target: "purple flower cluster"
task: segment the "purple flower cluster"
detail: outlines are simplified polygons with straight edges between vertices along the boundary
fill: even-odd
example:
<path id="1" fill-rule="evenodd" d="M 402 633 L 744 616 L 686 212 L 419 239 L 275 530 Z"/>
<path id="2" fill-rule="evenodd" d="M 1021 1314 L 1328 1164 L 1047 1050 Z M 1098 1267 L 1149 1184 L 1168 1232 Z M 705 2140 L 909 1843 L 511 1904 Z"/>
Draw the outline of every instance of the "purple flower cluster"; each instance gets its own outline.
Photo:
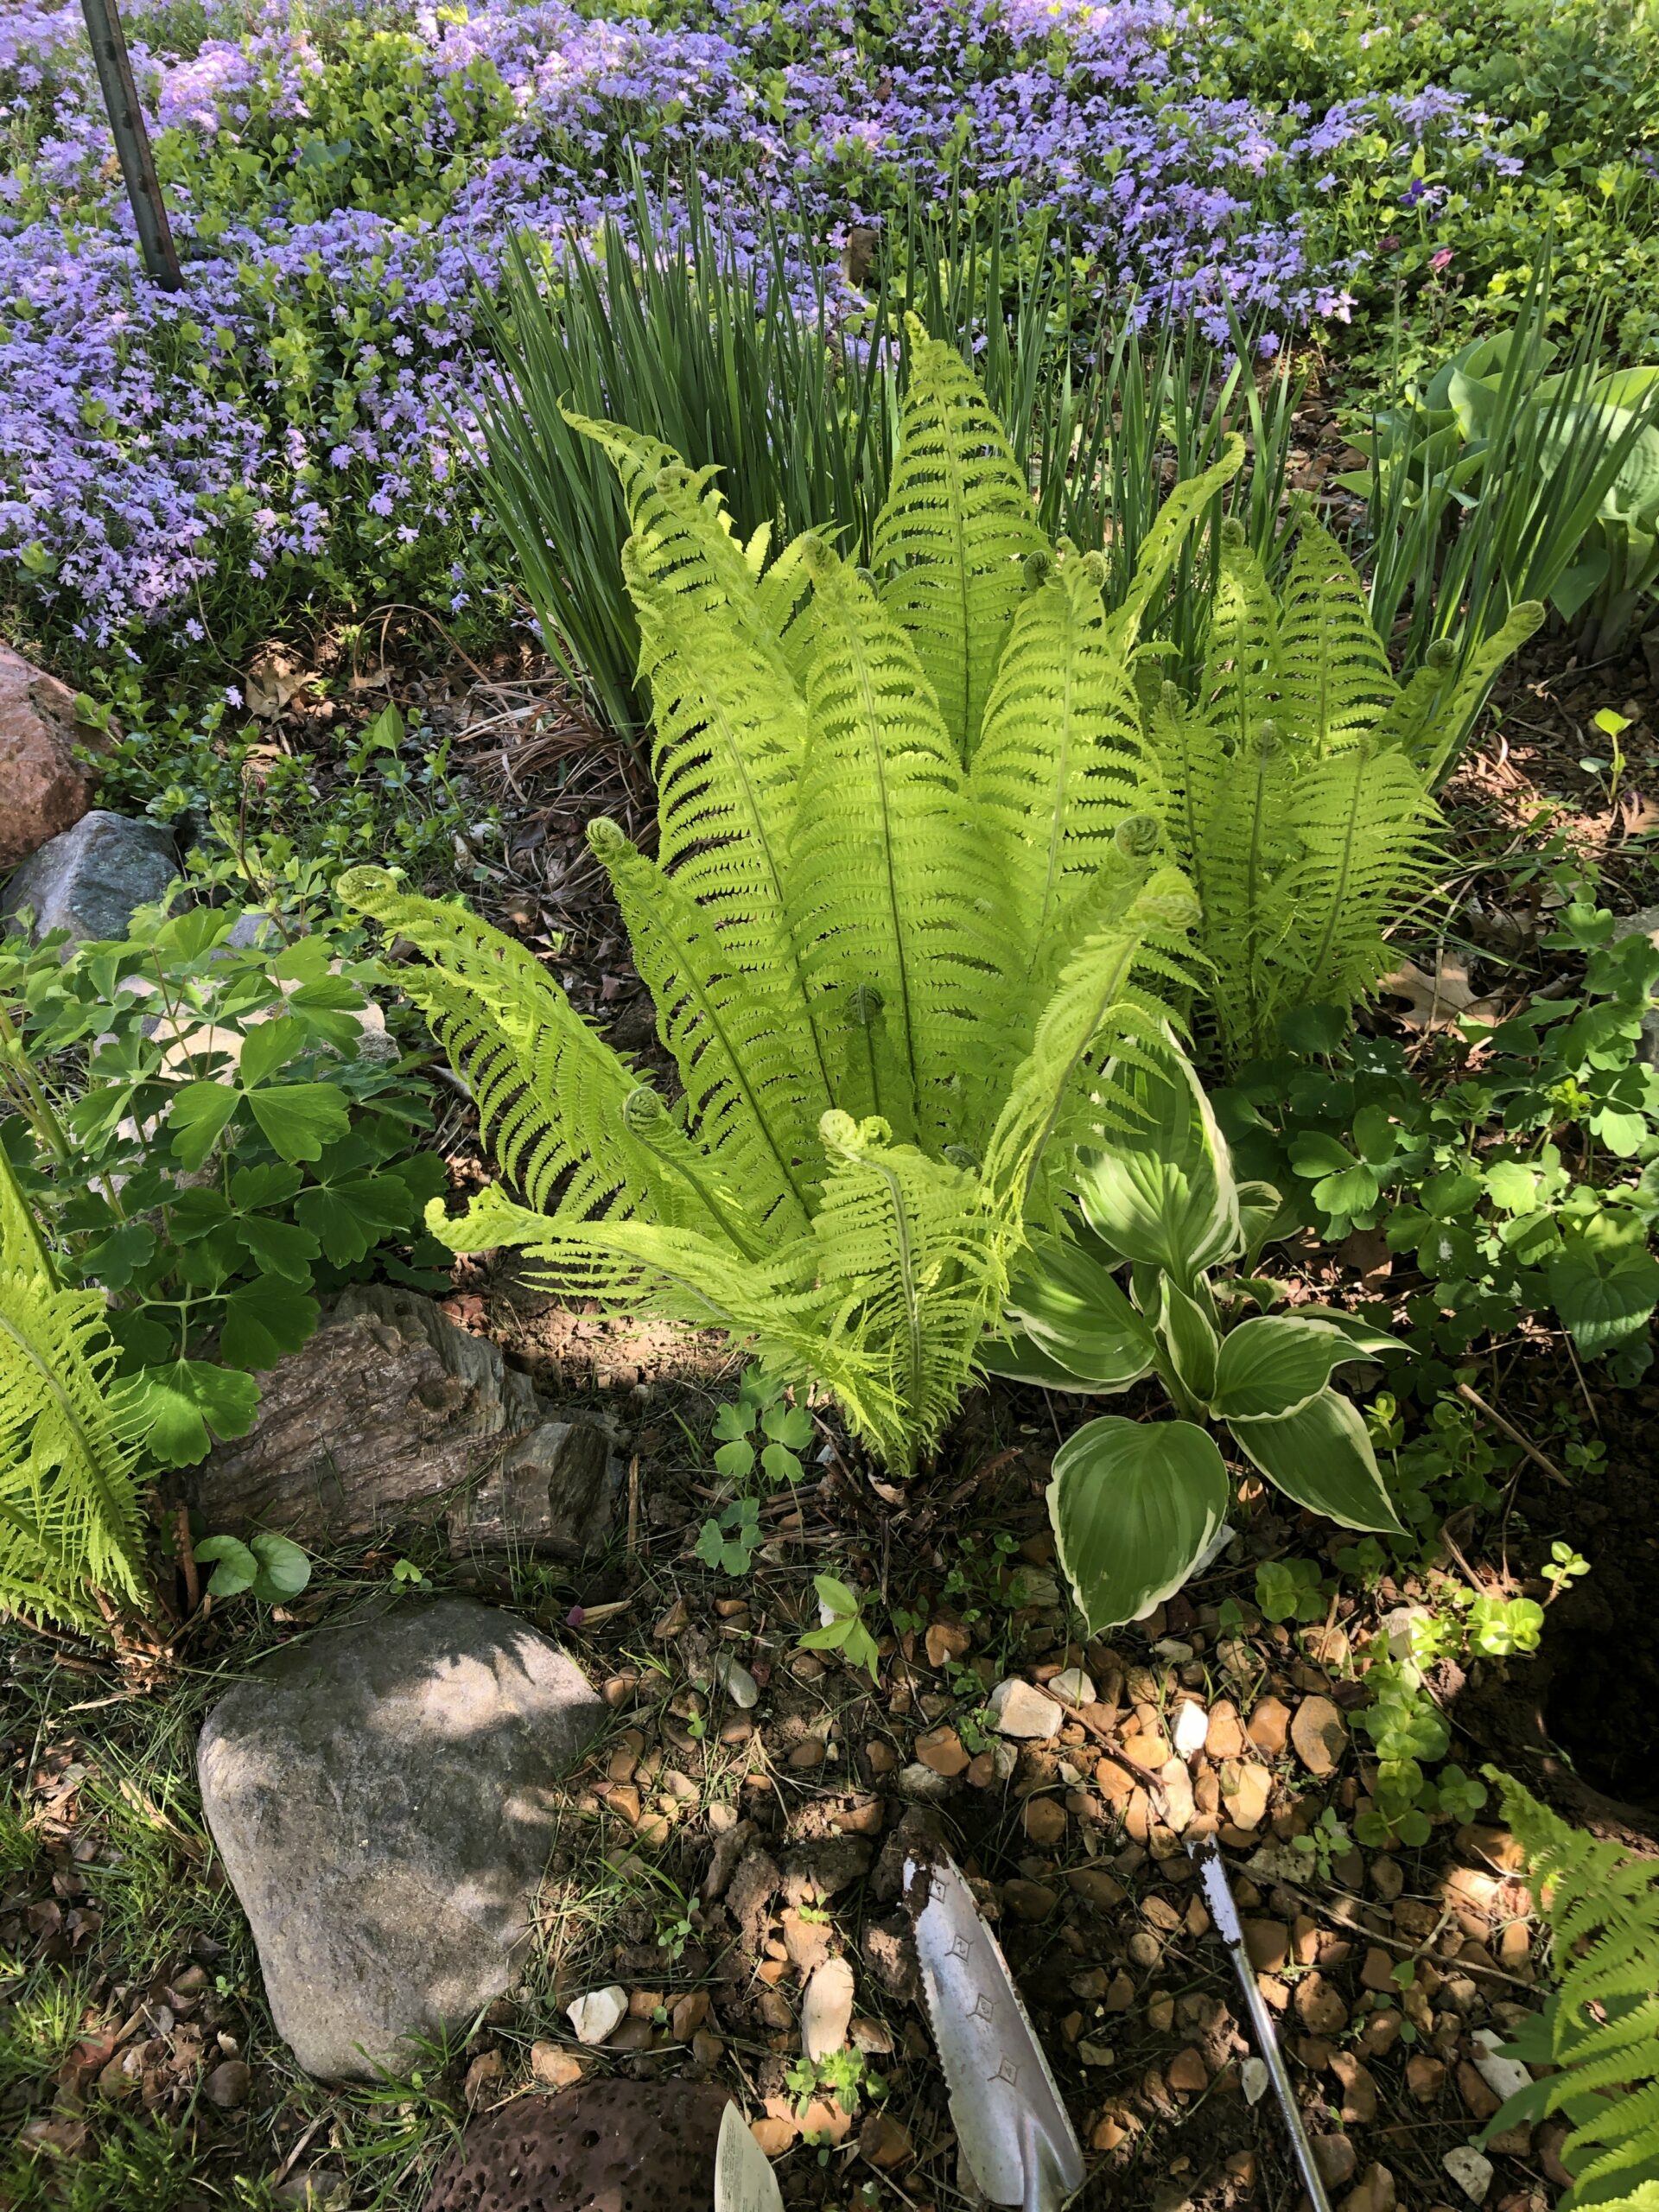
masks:
<path id="1" fill-rule="evenodd" d="M 618 180 L 629 149 L 740 185 L 750 205 L 787 209 L 826 242 L 891 202 L 899 183 L 1014 185 L 1063 223 L 1103 301 L 1133 281 L 1148 305 L 1192 306 L 1222 334 L 1231 308 L 1294 322 L 1346 314 L 1345 266 L 1320 264 L 1305 221 L 1332 152 L 1378 123 L 1376 102 L 1350 102 L 1320 118 L 1199 93 L 1196 19 L 1175 0 L 897 0 L 879 37 L 852 0 L 702 0 L 690 21 L 588 16 L 564 0 L 482 0 L 473 13 L 404 0 L 197 0 L 194 43 L 169 50 L 167 0 L 129 1 L 136 67 L 187 272 L 182 294 L 160 294 L 142 275 L 76 5 L 10 0 L 0 29 L 0 589 L 29 591 L 87 645 L 126 644 L 156 624 L 193 635 L 253 594 L 306 588 L 465 599 L 477 543 L 448 423 L 466 402 L 474 279 L 490 280 L 515 229 L 566 242 L 628 204 Z M 1431 91 L 1392 118 L 1401 140 L 1459 124 L 1459 96 Z"/>

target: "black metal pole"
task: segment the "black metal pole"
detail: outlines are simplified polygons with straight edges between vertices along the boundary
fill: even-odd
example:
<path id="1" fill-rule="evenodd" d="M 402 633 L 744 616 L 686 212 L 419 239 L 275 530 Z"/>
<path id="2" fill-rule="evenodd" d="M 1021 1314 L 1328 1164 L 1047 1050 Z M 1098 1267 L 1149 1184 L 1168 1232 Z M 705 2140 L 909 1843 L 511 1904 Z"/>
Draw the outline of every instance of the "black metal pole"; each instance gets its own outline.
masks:
<path id="1" fill-rule="evenodd" d="M 157 284 L 170 290 L 181 288 L 181 274 L 137 96 L 116 0 L 80 0 L 147 272 Z"/>

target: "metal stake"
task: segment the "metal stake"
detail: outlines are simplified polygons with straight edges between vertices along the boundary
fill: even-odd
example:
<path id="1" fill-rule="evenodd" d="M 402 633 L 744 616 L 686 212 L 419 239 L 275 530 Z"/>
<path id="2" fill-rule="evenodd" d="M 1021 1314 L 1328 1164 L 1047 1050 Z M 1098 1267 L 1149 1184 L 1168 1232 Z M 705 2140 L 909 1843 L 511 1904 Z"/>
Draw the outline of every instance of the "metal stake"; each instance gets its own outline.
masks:
<path id="1" fill-rule="evenodd" d="M 1272 2017 L 1263 1999 L 1244 1945 L 1242 1924 L 1217 1845 L 1212 1836 L 1187 1841 L 1187 1852 L 1196 1865 L 1211 1915 L 1232 1958 L 1262 2056 L 1268 2071 L 1284 2118 L 1294 2158 L 1315 2212 L 1331 2212 L 1328 2196 L 1308 2140 L 1278 2042 Z"/>
<path id="2" fill-rule="evenodd" d="M 147 273 L 162 288 L 175 291 L 181 287 L 181 274 L 137 96 L 116 0 L 80 0 Z"/>

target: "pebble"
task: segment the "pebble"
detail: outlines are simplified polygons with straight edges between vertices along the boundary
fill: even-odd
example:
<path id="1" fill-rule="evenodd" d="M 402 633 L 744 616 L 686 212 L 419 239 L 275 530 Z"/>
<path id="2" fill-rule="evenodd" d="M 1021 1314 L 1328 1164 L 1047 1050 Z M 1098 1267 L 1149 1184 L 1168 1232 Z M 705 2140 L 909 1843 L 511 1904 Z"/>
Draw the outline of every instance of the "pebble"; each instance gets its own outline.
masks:
<path id="1" fill-rule="evenodd" d="M 1355 2147 L 1348 2136 L 1338 2134 L 1317 2134 L 1311 2138 L 1310 2147 L 1321 2177 L 1328 2189 L 1343 2188 L 1353 2178 L 1357 2168 L 1357 2158 Z"/>
<path id="2" fill-rule="evenodd" d="M 1052 1677 L 1046 1686 L 1048 1693 L 1069 1707 L 1091 1707 L 1096 1700 L 1096 1686 L 1090 1675 L 1080 1668 L 1069 1668 Z"/>
<path id="3" fill-rule="evenodd" d="M 1247 1732 L 1251 1742 L 1270 1756 L 1277 1756 L 1284 1751 L 1287 1739 L 1291 1717 L 1289 1708 L 1277 1697 L 1270 1696 L 1258 1702 L 1252 1713 Z"/>
<path id="4" fill-rule="evenodd" d="M 226 2060 L 213 2069 L 205 2083 L 205 2094 L 211 2103 L 223 2109 L 234 2109 L 246 2103 L 251 2089 L 251 2073 L 243 2060 L 232 2058 Z"/>
<path id="5" fill-rule="evenodd" d="M 1058 1844 L 1066 1834 L 1067 1816 L 1064 1805 L 1054 1796 L 1039 1796 L 1027 1800 L 1024 1809 L 1023 1824 L 1027 1838 L 1039 1850 L 1046 1850 Z"/>
<path id="6" fill-rule="evenodd" d="M 1109 2068 L 1116 2064 L 1116 2053 L 1113 2049 L 1097 2042 L 1084 2039 L 1077 2045 L 1077 2055 L 1080 2063 L 1085 2067 L 1096 2068 Z"/>
<path id="7" fill-rule="evenodd" d="M 1189 1758 L 1206 1745 L 1210 1726 L 1210 1719 L 1204 1707 L 1194 1700 L 1186 1700 L 1180 1705 L 1176 1713 L 1172 1738 L 1175 1755 L 1182 1760 Z"/>
<path id="8" fill-rule="evenodd" d="M 628 2012 L 628 1993 L 620 1986 L 613 1985 L 583 1995 L 566 2008 L 578 2042 L 591 2047 L 604 2043 Z"/>
<path id="9" fill-rule="evenodd" d="M 1240 1830 L 1251 1831 L 1260 1825 L 1266 1813 L 1272 1786 L 1271 1774 L 1266 1767 L 1254 1763 L 1235 1765 L 1230 1763 L 1222 1770 L 1222 1801 L 1231 1823 Z"/>
<path id="10" fill-rule="evenodd" d="M 1059 1902 L 1058 1893 L 1045 1885 L 1021 1878 L 1014 1878 L 1001 1885 L 1002 1903 L 1016 1918 L 1032 1923 L 1044 1922 L 1052 1915 Z"/>
<path id="11" fill-rule="evenodd" d="M 956 1730 L 949 1727 L 940 1727 L 918 1738 L 914 1747 L 918 1761 L 942 1777 L 953 1777 L 963 1772 L 970 1764 L 970 1758 Z"/>
<path id="12" fill-rule="evenodd" d="M 1339 1992 L 1318 1970 L 1306 1974 L 1295 1985 L 1294 2001 L 1296 2012 L 1306 2027 L 1315 2035 L 1334 2036 L 1347 2024 L 1348 2007 Z"/>
<path id="13" fill-rule="evenodd" d="M 814 1969 L 804 1994 L 801 2026 L 803 2047 L 808 2058 L 817 2063 L 844 2050 L 851 2021 L 855 1991 L 853 1970 L 845 1959 L 832 1956 Z"/>
<path id="14" fill-rule="evenodd" d="M 1100 1867 L 1081 1867 L 1071 1871 L 1067 1876 L 1068 1885 L 1087 1904 L 1100 1912 L 1113 1911 L 1126 1903 L 1128 1892 L 1113 1874 Z"/>
<path id="15" fill-rule="evenodd" d="M 950 1793 L 950 1777 L 931 1766 L 918 1761 L 906 1765 L 898 1776 L 896 1785 L 899 1794 L 913 1802 L 926 1802 L 942 1799 Z"/>
<path id="16" fill-rule="evenodd" d="M 1188 2094 L 1198 2094 L 1209 2087 L 1210 2075 L 1202 2056 L 1196 2048 L 1189 2045 L 1175 2054 L 1166 2070 L 1166 2079 L 1172 2088 Z"/>
<path id="17" fill-rule="evenodd" d="M 1408 2093 L 1419 2102 L 1428 2103 L 1437 2099 L 1446 2077 L 1446 2069 L 1443 2062 L 1425 2053 L 1416 2052 L 1407 2059 L 1405 2075 Z"/>
<path id="18" fill-rule="evenodd" d="M 1059 1705 L 1020 1677 L 1009 1677 L 998 1683 L 991 1693 L 988 1706 L 995 1727 L 1005 1737 L 1046 1740 L 1058 1733 L 1065 1716 Z"/>
<path id="19" fill-rule="evenodd" d="M 1210 1758 L 1217 1760 L 1239 1758 L 1244 1749 L 1245 1737 L 1236 1706 L 1230 1700 L 1221 1700 L 1210 1710 L 1204 1746 Z"/>
<path id="20" fill-rule="evenodd" d="M 826 1746 L 823 1738 L 810 1734 L 804 1737 L 787 1754 L 787 1764 L 791 1770 L 806 1770 L 822 1764 L 825 1758 Z"/>
<path id="21" fill-rule="evenodd" d="M 1328 1698 L 1315 1694 L 1304 1699 L 1297 1709 L 1290 1727 L 1291 1741 L 1300 1761 L 1314 1777 L 1322 1778 L 1334 1773 L 1348 1743 L 1347 1726 L 1338 1707 Z"/>
<path id="22" fill-rule="evenodd" d="M 1259 2101 L 1268 2088 L 1271 2077 L 1268 2066 L 1261 2057 L 1252 2055 L 1243 2061 L 1240 2073 L 1240 2085 L 1247 2103 L 1253 2106 Z"/>
<path id="23" fill-rule="evenodd" d="M 721 1670 L 721 1684 L 732 1702 L 744 1711 L 753 1710 L 760 1696 L 759 1683 L 747 1668 L 734 1659 L 726 1662 Z"/>
<path id="24" fill-rule="evenodd" d="M 903 2125 L 887 2113 L 874 2111 L 866 2117 L 860 2132 L 859 2148 L 862 2156 L 877 2169 L 890 2170 L 906 2163 L 913 2155 L 911 2139 Z"/>
<path id="25" fill-rule="evenodd" d="M 530 2056 L 532 2077 L 540 2085 L 556 2090 L 569 2087 L 582 2078 L 584 2071 L 582 2062 L 574 2054 L 561 2045 L 547 2040 L 537 2040 L 532 2044 Z"/>
<path id="26" fill-rule="evenodd" d="M 1491 2029 L 1476 2029 L 1472 2040 L 1477 2048 L 1473 2063 L 1482 2078 L 1501 2102 L 1529 2086 L 1532 2077 L 1525 2064 L 1500 2055 L 1501 2038 Z"/>
<path id="27" fill-rule="evenodd" d="M 1478 2205 L 1484 2202 L 1490 2190 L 1495 2171 L 1492 2162 L 1471 2145 L 1463 2145 L 1446 2153 L 1441 2162 L 1444 2169 L 1471 2202 Z"/>
<path id="28" fill-rule="evenodd" d="M 1191 1824 L 1196 1809 L 1192 1779 L 1187 1768 L 1180 1759 L 1172 1757 L 1159 1770 L 1165 1796 L 1166 1825 L 1179 1836 Z"/>

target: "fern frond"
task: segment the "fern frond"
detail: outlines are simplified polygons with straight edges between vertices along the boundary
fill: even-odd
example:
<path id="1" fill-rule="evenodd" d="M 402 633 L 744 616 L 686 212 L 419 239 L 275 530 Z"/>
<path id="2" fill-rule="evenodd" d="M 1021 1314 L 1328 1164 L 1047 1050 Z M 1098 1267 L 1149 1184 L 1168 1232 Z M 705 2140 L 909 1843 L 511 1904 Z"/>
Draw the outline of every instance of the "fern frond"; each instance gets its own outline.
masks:
<path id="1" fill-rule="evenodd" d="M 1563 2113 L 1573 2123 L 1560 2155 L 1575 2181 L 1560 2200 L 1561 2212 L 1581 2212 L 1589 2206 L 1630 2207 L 1659 2182 L 1659 1866 L 1573 1828 L 1507 1776 L 1501 1778 L 1504 1815 L 1526 1857 L 1529 1884 L 1552 1929 L 1560 1993 L 1548 2010 L 1553 2056 L 1560 2071 L 1548 2079 L 1547 2109 Z"/>
<path id="2" fill-rule="evenodd" d="M 678 1222 L 688 1220 L 686 1194 L 664 1179 L 661 1165 L 628 1128 L 625 1106 L 639 1077 L 573 1007 L 564 992 L 532 954 L 461 906 L 409 894 L 385 871 L 365 867 L 346 872 L 338 885 L 341 900 L 408 939 L 432 964 L 401 971 L 400 986 L 423 1011 L 454 1070 L 467 1081 L 478 1109 L 481 1132 L 505 1172 L 534 1206 L 558 1205 L 573 1220 L 611 1211 Z"/>
<path id="3" fill-rule="evenodd" d="M 1141 805 L 1147 775 L 1137 697 L 1128 656 L 1111 634 L 1103 598 L 1099 558 L 1066 557 L 1027 594 L 1015 613 L 984 714 L 981 741 L 971 762 L 968 788 L 969 809 L 983 821 L 1012 938 L 1014 994 L 1028 997 L 1030 974 L 1071 900 L 1103 865 L 1117 825 Z"/>
<path id="4" fill-rule="evenodd" d="M 1419 768 L 1431 790 L 1438 785 L 1442 772 L 1455 754 L 1499 669 L 1539 627 L 1546 612 L 1541 601 L 1529 601 L 1516 604 L 1498 630 L 1475 647 L 1454 683 L 1448 683 L 1445 670 L 1435 663 L 1436 648 L 1431 647 L 1429 658 L 1376 731 L 1379 741 L 1398 743 Z"/>
<path id="5" fill-rule="evenodd" d="M 1278 698 L 1274 711 L 1286 726 L 1290 742 L 1306 745 L 1317 758 L 1364 736 L 1398 699 L 1399 692 L 1382 641 L 1372 626 L 1365 594 L 1351 563 L 1333 537 L 1316 524 L 1303 523 L 1281 600 L 1276 639 Z"/>
<path id="6" fill-rule="evenodd" d="M 1377 748 L 1369 735 L 1306 768 L 1295 782 L 1290 802 L 1290 836 L 1300 852 L 1286 870 L 1277 894 L 1295 911 L 1296 926 L 1281 943 L 1281 957 L 1300 1002 L 1351 1004 L 1369 996 L 1391 963 L 1384 930 L 1404 899 L 1428 879 L 1428 832 L 1438 814 L 1418 773 L 1397 747 Z"/>
<path id="7" fill-rule="evenodd" d="M 86 1601 L 89 1589 L 116 1591 L 137 1599 L 143 1587 L 143 1548 L 137 1475 L 139 1446 L 108 1398 L 117 1350 L 107 1330 L 105 1298 L 100 1290 L 66 1288 L 59 1282 L 9 1163 L 0 1152 L 0 1605 L 84 1624 L 92 1611 Z"/>
<path id="8" fill-rule="evenodd" d="M 816 1121 L 823 1110 L 819 1071 L 810 1058 L 789 974 L 774 966 L 749 973 L 733 964 L 705 912 L 681 885 L 638 850 L 614 823 L 601 817 L 588 824 L 588 842 L 609 876 L 631 942 L 636 965 L 656 1007 L 659 1034 L 674 1057 L 684 1087 L 691 1128 L 759 1219 L 779 1214 L 775 1235 L 782 1238 L 805 1230 L 809 1188 L 817 1179 Z"/>
<path id="9" fill-rule="evenodd" d="M 889 1432 L 871 1433 L 890 1463 L 905 1471 L 931 1446 L 962 1395 L 981 1334 L 1000 1310 L 1007 1284 L 1003 1252 L 971 1173 L 909 1146 L 893 1144 L 887 1124 L 877 1117 L 860 1123 L 839 1111 L 825 1116 L 822 1135 L 831 1165 L 813 1227 L 823 1282 L 843 1300 L 884 1394 L 891 1396 L 900 1418 Z"/>
<path id="10" fill-rule="evenodd" d="M 1229 747 L 1239 752 L 1249 746 L 1262 721 L 1273 716 L 1278 704 L 1278 616 L 1260 563 L 1243 544 L 1224 537 L 1201 695 L 1204 709 Z"/>
<path id="11" fill-rule="evenodd" d="M 1114 636 L 1126 648 L 1133 645 L 1149 606 L 1162 589 L 1189 537 L 1207 508 L 1241 469 L 1247 452 L 1243 435 L 1236 432 L 1227 434 L 1220 457 L 1199 475 L 1181 480 L 1174 486 L 1142 542 L 1126 597 L 1111 618 Z"/>
<path id="12" fill-rule="evenodd" d="M 1007 947 L 997 925 L 996 882 L 985 843 L 966 806 L 962 769 L 911 644 L 861 577 L 824 546 L 812 550 L 819 643 L 808 676 L 809 746 L 791 856 L 788 905 L 801 970 L 820 1029 L 826 1004 L 840 1020 L 853 991 L 874 990 L 893 1039 L 900 1094 L 880 1100 L 880 1110 L 899 1136 L 935 1148 L 962 1133 L 966 1088 L 984 1056 L 976 1019 L 1007 969 Z"/>
<path id="13" fill-rule="evenodd" d="M 1030 1049 L 1007 1084 L 1007 1100 L 985 1154 L 982 1177 L 994 1212 L 1046 1224 L 1054 1217 L 1076 1141 L 1124 1124 L 1127 1106 L 1101 1072 L 1109 1059 L 1126 1066 L 1136 1058 L 1136 1039 L 1160 1040 L 1180 1024 L 1173 1002 L 1192 982 L 1192 970 L 1185 956 L 1186 935 L 1198 915 L 1187 878 L 1169 865 L 1154 867 L 1126 840 L 1102 868 L 1094 887 L 1077 904 L 1071 941 L 1055 958 L 1051 988 L 1035 1022 Z"/>
<path id="14" fill-rule="evenodd" d="M 911 379 L 902 409 L 899 451 L 887 498 L 874 525 L 872 558 L 885 607 L 909 637 L 962 761 L 972 759 L 1007 624 L 1022 594 L 1022 559 L 1046 546 L 1003 426 L 954 346 L 931 338 L 911 318 Z"/>

